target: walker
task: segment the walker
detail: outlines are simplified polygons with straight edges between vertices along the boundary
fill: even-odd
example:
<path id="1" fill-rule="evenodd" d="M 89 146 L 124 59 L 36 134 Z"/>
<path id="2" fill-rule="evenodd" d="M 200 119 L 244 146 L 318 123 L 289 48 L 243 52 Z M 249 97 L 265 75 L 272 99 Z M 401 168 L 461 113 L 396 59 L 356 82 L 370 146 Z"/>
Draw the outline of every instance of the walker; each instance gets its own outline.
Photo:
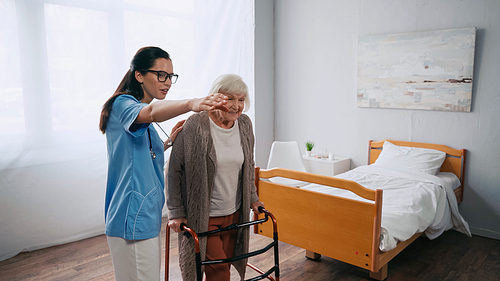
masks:
<path id="1" fill-rule="evenodd" d="M 256 281 L 266 278 L 273 281 L 279 281 L 279 274 L 280 276 L 279 265 L 278 238 L 277 227 L 277 223 L 274 215 L 262 207 L 259 207 L 259 211 L 265 214 L 265 218 L 262 219 L 240 224 L 233 224 L 227 227 L 216 230 L 204 232 L 197 234 L 185 224 L 181 224 L 181 230 L 183 230 L 186 237 L 193 237 L 195 244 L 195 256 L 197 276 L 197 281 L 203 281 L 203 276 L 201 268 L 203 265 L 207 265 L 221 263 L 229 263 L 261 254 L 266 253 L 269 249 L 274 248 L 274 257 L 275 265 L 266 272 L 264 272 L 255 266 L 249 263 L 246 265 L 261 274 L 260 275 L 244 281 Z M 264 248 L 238 256 L 226 259 L 212 260 L 208 260 L 202 261 L 200 254 L 199 237 L 207 236 L 213 234 L 225 231 L 228 231 L 253 225 L 266 222 L 268 221 L 268 217 L 271 217 L 273 224 L 273 241 Z M 167 223 L 166 230 L 165 259 L 165 281 L 169 281 L 169 252 L 170 228 Z M 275 278 L 268 276 L 274 272 Z"/>

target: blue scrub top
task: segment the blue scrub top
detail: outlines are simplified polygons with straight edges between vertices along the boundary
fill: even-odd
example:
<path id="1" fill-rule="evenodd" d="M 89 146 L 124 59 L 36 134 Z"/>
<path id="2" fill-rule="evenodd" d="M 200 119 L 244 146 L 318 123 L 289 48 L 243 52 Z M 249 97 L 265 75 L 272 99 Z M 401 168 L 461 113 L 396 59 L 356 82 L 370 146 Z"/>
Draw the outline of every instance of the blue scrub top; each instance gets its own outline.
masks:
<path id="1" fill-rule="evenodd" d="M 105 204 L 105 220 L 106 224 L 105 235 L 119 237 L 129 240 L 137 240 L 153 238 L 159 235 L 161 228 L 162 209 L 165 201 L 163 168 L 164 158 L 164 151 L 163 144 L 154 127 L 148 123 L 136 125 L 133 124 L 139 113 L 147 104 L 139 101 L 131 95 L 121 95 L 115 99 L 106 129 L 106 135 L 108 155 L 108 171 Z M 149 139 L 151 139 L 151 146 L 156 155 L 154 160 L 151 155 Z"/>

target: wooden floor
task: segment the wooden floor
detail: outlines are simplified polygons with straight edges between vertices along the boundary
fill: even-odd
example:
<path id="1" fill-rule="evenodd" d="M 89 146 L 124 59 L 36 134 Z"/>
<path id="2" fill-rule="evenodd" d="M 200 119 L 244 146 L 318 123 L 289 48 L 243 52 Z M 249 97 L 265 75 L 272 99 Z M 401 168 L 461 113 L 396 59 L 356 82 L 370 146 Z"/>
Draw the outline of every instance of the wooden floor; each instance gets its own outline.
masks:
<path id="1" fill-rule="evenodd" d="M 480 281 L 491 280 L 500 281 L 500 241 L 476 236 L 470 238 L 460 233 L 453 231 L 448 231 L 438 238 L 431 241 L 425 238 L 419 238 L 389 263 L 388 280 L 476 280 Z M 112 264 L 105 235 L 91 238 L 67 244 L 20 254 L 10 259 L 0 262 L 0 280 L 114 280 Z M 323 256 L 319 261 L 312 261 L 304 258 L 305 250 L 280 242 L 280 258 L 281 280 L 370 280 L 368 271 Z M 177 261 L 177 250 L 176 235 L 171 235 L 170 256 L 170 280 L 181 280 Z M 250 259 L 250 262 L 264 270 L 268 270 L 273 263 L 272 250 L 270 252 Z M 261 248 L 271 242 L 269 238 L 251 234 L 251 250 Z M 163 250 L 165 245 L 165 227 L 163 227 L 162 236 L 162 244 Z M 250 268 L 247 278 L 257 275 Z M 233 269 L 232 280 L 239 280 Z M 162 281 L 164 273 L 162 266 Z"/>

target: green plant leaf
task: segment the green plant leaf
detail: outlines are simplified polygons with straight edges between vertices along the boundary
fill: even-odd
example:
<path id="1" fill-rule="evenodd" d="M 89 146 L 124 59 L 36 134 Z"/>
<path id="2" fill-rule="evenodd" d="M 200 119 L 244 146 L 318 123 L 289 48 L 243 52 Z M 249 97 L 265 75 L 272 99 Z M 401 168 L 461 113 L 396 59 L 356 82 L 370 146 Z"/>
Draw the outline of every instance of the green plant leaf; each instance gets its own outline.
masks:
<path id="1" fill-rule="evenodd" d="M 307 151 L 311 151 L 314 147 L 315 144 L 314 141 L 307 141 L 306 143 L 306 147 Z"/>

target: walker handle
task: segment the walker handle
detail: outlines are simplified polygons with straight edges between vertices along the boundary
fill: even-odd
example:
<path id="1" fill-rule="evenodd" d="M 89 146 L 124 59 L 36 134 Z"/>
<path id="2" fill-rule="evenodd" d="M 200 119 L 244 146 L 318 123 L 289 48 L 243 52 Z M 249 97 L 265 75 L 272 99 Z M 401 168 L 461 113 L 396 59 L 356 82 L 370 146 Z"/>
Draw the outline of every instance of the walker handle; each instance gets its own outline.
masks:
<path id="1" fill-rule="evenodd" d="M 189 233 L 191 232 L 186 231 L 186 229 L 187 225 L 185 223 L 181 223 L 180 228 L 181 231 L 185 231 L 183 233 L 184 236 L 188 238 L 192 237 L 193 236 Z"/>

